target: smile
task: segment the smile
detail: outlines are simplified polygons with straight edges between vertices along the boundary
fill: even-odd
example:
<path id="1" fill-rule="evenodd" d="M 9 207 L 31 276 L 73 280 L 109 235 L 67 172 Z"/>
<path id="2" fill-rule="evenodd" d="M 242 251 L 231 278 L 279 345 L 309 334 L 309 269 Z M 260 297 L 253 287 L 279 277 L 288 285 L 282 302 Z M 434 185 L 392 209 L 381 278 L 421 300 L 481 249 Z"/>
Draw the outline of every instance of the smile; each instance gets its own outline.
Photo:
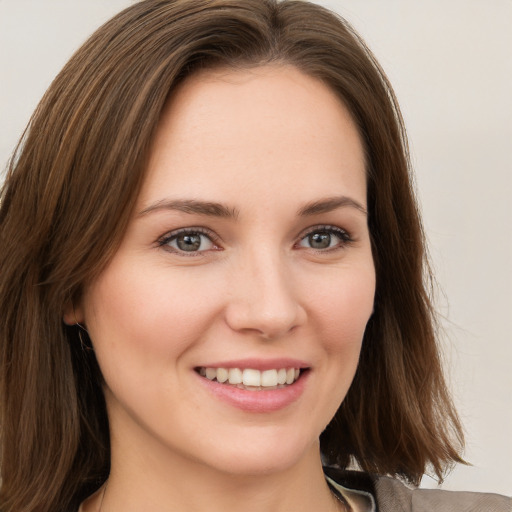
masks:
<path id="1" fill-rule="evenodd" d="M 253 391 L 277 389 L 290 385 L 297 381 L 302 371 L 298 368 L 289 368 L 269 369 L 261 371 L 256 369 L 247 368 L 243 369 L 239 368 L 226 368 L 200 367 L 196 371 L 202 376 L 210 380 L 248 390 Z"/>

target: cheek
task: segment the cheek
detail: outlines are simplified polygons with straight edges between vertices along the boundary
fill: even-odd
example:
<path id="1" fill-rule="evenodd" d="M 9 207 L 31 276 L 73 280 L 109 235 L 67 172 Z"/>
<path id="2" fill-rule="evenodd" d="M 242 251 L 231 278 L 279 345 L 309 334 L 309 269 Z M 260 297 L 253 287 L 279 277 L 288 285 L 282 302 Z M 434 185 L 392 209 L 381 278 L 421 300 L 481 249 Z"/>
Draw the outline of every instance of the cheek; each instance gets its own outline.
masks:
<path id="1" fill-rule="evenodd" d="M 317 409 L 316 414 L 320 432 L 327 426 L 344 400 L 352 382 L 357 369 L 365 328 L 373 310 L 375 279 L 373 264 L 368 266 L 340 268 L 333 272 L 330 279 L 322 278 L 316 287 L 312 288 L 309 297 L 312 337 L 317 340 L 317 346 L 322 348 L 323 354 L 318 367 L 319 371 L 312 375 L 321 380 L 321 391 L 316 394 Z"/>
<path id="2" fill-rule="evenodd" d="M 114 371 L 136 371 L 135 367 L 144 368 L 144 363 L 163 366 L 174 360 L 193 343 L 198 341 L 215 315 L 219 302 L 215 286 L 206 291 L 203 280 L 189 276 L 180 279 L 180 273 L 174 273 L 157 266 L 153 267 L 146 265 L 143 272 L 133 270 L 142 267 L 115 260 L 84 294 L 84 308 L 87 326 L 101 367 L 104 372 Z"/>
<path id="3" fill-rule="evenodd" d="M 334 277 L 329 280 L 324 280 L 323 286 L 315 287 L 310 296 L 310 303 L 316 309 L 312 317 L 316 318 L 317 328 L 321 330 L 329 350 L 334 352 L 359 351 L 366 326 L 373 311 L 375 288 L 375 275 L 372 264 L 357 271 L 345 272 L 341 271 Z"/>

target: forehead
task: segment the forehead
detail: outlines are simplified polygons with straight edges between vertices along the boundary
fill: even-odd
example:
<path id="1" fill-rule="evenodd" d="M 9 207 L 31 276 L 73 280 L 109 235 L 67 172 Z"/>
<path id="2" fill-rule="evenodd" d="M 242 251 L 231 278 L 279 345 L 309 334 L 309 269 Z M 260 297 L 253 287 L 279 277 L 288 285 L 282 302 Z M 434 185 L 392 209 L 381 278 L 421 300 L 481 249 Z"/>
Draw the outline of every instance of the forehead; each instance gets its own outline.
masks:
<path id="1" fill-rule="evenodd" d="M 363 149 L 356 126 L 347 109 L 333 91 L 319 80 L 309 76 L 291 66 L 266 66 L 245 70 L 213 70 L 201 72 L 189 78 L 173 93 L 164 110 L 153 144 L 146 178 L 141 195 L 142 203 L 162 194 L 184 194 L 188 196 L 222 193 L 226 184 L 237 187 L 239 191 L 250 189 L 255 196 L 276 187 L 297 195 L 326 194 L 330 187 L 354 189 L 365 190 L 366 185 Z"/>

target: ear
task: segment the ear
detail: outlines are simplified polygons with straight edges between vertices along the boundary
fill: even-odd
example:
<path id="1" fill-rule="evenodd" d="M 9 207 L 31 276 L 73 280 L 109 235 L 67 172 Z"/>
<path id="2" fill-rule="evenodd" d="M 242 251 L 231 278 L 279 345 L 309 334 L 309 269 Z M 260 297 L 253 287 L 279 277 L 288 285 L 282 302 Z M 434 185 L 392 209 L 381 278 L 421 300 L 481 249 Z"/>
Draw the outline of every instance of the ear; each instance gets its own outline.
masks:
<path id="1" fill-rule="evenodd" d="M 71 326 L 78 324 L 83 324 L 84 321 L 83 316 L 83 309 L 79 306 L 75 306 L 72 300 L 66 301 L 63 311 L 63 321 L 66 325 Z"/>

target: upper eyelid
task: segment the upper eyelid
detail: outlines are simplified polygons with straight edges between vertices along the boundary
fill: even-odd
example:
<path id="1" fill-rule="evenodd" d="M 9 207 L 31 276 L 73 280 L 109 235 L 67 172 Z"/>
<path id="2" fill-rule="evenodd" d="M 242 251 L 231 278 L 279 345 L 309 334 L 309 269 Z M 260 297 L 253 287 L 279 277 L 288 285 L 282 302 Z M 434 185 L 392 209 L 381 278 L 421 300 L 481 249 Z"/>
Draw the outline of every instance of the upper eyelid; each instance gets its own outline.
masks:
<path id="1" fill-rule="evenodd" d="M 345 234 L 352 239 L 352 234 L 348 229 L 333 225 L 325 224 L 320 224 L 318 225 L 312 226 L 304 230 L 299 234 L 298 239 L 301 239 L 308 235 L 317 231 L 321 231 L 322 230 L 327 231 L 331 231 L 340 233 L 340 232 Z"/>

